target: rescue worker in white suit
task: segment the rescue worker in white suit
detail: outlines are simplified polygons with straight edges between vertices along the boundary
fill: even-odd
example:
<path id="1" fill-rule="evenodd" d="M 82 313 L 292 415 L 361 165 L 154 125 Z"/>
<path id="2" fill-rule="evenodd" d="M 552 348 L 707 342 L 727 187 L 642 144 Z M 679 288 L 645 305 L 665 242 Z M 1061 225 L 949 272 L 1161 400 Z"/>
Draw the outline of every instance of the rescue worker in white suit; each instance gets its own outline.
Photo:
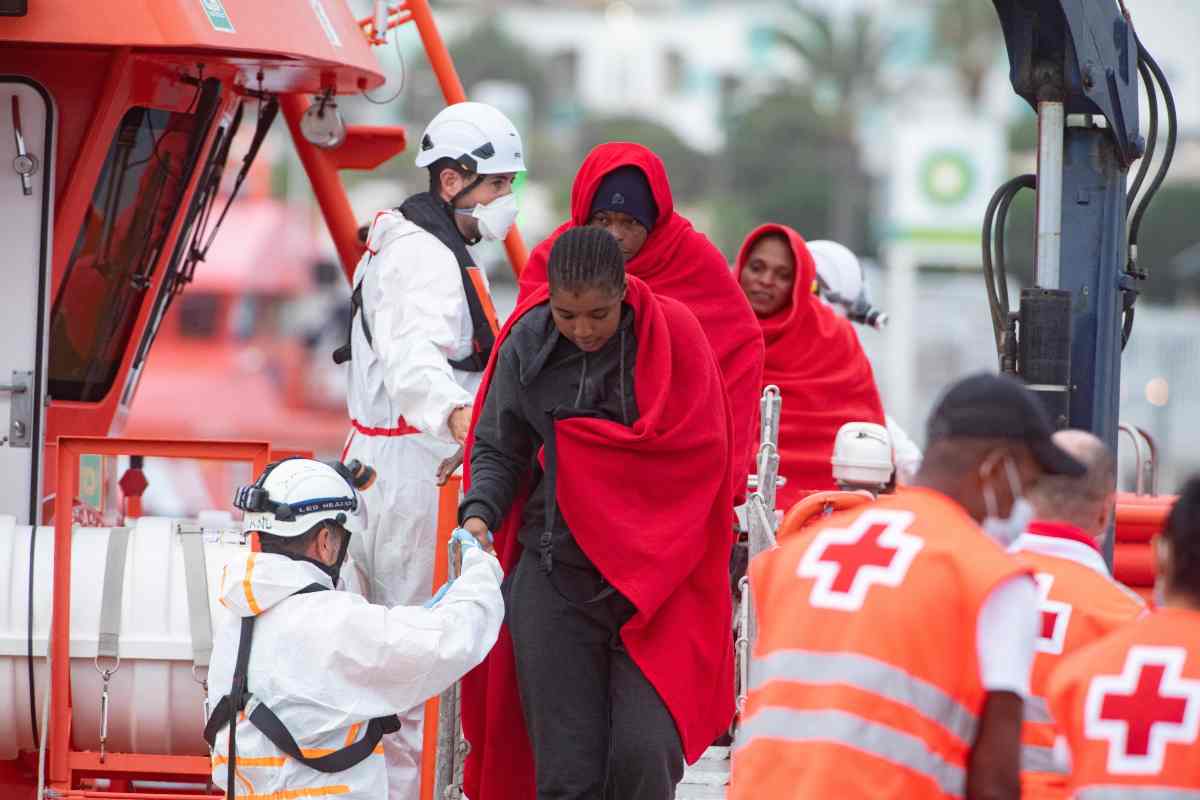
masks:
<path id="1" fill-rule="evenodd" d="M 369 227 L 365 253 L 355 271 L 349 344 L 335 354 L 335 360 L 350 360 L 348 406 L 352 427 L 343 457 L 374 465 L 380 477 L 365 497 L 373 515 L 363 535 L 352 540 L 352 556 L 371 602 L 388 606 L 420 603 L 431 595 L 438 506 L 437 469 L 465 441 L 471 417 L 471 406 L 494 342 L 494 316 L 486 282 L 466 247 L 484 239 L 501 240 L 515 221 L 517 210 L 512 181 L 525 168 L 520 134 L 503 114 L 489 105 L 466 102 L 447 107 L 430 122 L 421 139 L 415 165 L 429 170 L 430 190 L 411 196 L 398 208 L 378 213 Z M 400 734 L 385 738 L 393 800 L 415 799 L 420 785 L 421 708 L 404 715 Z"/>
<path id="2" fill-rule="evenodd" d="M 857 322 L 864 322 L 858 314 L 871 309 L 861 262 L 851 250 L 840 243 L 829 240 L 815 240 L 807 243 L 816 264 L 820 297 L 838 313 Z M 891 415 L 885 415 L 887 431 L 892 443 L 897 483 L 910 483 L 919 469 L 923 452 Z"/>
<path id="3" fill-rule="evenodd" d="M 461 575 L 429 606 L 385 607 L 347 591 L 334 591 L 349 543 L 365 529 L 365 509 L 352 473 L 341 464 L 294 458 L 271 464 L 255 484 L 240 489 L 234 504 L 247 512 L 242 528 L 259 534 L 261 550 L 234 558 L 223 574 L 220 601 L 229 613 L 216 626 L 209 684 L 217 703 L 204 733 L 213 753 L 213 782 L 227 791 L 226 798 L 338 796 L 339 800 L 384 800 L 389 779 L 379 737 L 397 725 L 395 714 L 441 692 L 480 662 L 495 643 L 503 615 L 500 564 L 465 531 L 455 534 L 464 551 Z"/>

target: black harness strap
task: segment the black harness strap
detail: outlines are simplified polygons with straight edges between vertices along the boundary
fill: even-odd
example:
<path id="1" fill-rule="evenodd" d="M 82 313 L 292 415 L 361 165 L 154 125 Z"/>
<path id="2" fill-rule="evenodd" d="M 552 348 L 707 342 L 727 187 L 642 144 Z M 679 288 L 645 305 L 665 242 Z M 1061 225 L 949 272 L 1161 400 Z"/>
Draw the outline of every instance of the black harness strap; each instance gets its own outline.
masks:
<path id="1" fill-rule="evenodd" d="M 342 772 L 355 766 L 371 755 L 383 736 L 400 730 L 401 724 L 397 715 L 392 715 L 369 720 L 362 738 L 354 743 L 326 755 L 315 758 L 306 758 L 290 732 L 273 711 L 265 704 L 260 702 L 247 718 L 273 745 L 286 755 L 312 769 L 326 773 Z M 256 616 L 243 617 L 230 693 L 220 698 L 208 720 L 203 735 L 210 748 L 214 748 L 216 736 L 222 727 L 228 725 L 228 769 L 226 789 L 226 800 L 234 800 L 237 756 L 236 735 L 238 716 L 245 708 L 251 696 L 248 687 L 248 667 Z M 325 586 L 314 582 L 291 596 L 327 590 Z"/>
<path id="2" fill-rule="evenodd" d="M 335 350 L 332 357 L 335 364 L 342 364 L 352 359 L 352 347 L 351 342 L 355 317 L 359 320 L 363 332 L 369 346 L 373 346 L 373 336 L 369 324 L 363 311 L 362 292 L 361 280 L 354 288 L 351 297 L 351 314 L 349 319 L 346 343 Z"/>
<path id="3" fill-rule="evenodd" d="M 497 339 L 475 282 L 468 271 L 476 268 L 461 234 L 453 221 L 452 212 L 447 213 L 430 193 L 424 192 L 409 197 L 397 210 L 410 221 L 435 237 L 454 254 L 458 266 L 472 325 L 472 353 L 464 359 L 448 361 L 454 369 L 469 372 L 484 372 Z M 350 331 L 355 317 L 359 317 L 368 344 L 373 346 L 373 338 L 365 318 L 360 281 L 352 293 Z M 346 343 L 332 354 L 335 363 L 340 364 L 353 359 L 349 334 Z"/>

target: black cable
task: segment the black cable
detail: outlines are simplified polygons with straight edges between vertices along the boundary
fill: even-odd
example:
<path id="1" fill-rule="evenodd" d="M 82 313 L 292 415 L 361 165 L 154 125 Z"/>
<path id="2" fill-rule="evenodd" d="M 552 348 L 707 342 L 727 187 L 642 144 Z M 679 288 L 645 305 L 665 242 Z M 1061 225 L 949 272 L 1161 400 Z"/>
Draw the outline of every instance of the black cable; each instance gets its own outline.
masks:
<path id="1" fill-rule="evenodd" d="M 1168 128 L 1167 140 L 1162 159 L 1155 175 L 1138 204 L 1130 223 L 1129 236 L 1129 246 L 1132 254 L 1136 248 L 1142 220 L 1147 209 L 1163 183 L 1175 153 L 1178 134 L 1178 116 L 1174 98 L 1164 73 L 1148 51 L 1144 48 L 1138 40 L 1139 56 L 1147 65 L 1158 83 L 1167 110 Z M 1146 270 L 1139 270 L 1140 277 L 1146 277 Z"/>
<path id="2" fill-rule="evenodd" d="M 28 679 L 31 725 L 35 747 L 40 741 L 36 699 L 34 665 L 33 641 L 34 627 L 34 588 L 36 541 L 38 527 L 36 519 L 31 519 L 31 536 L 29 562 L 28 591 L 27 657 Z M 61 502 L 61 498 L 56 498 L 56 502 Z"/>
<path id="3" fill-rule="evenodd" d="M 1139 191 L 1148 172 L 1155 153 L 1157 144 L 1159 120 L 1158 109 L 1158 99 L 1152 75 L 1144 60 L 1139 57 L 1138 68 L 1146 93 L 1149 112 L 1149 125 L 1146 150 L 1143 155 L 1134 181 L 1127 194 L 1127 214 L 1133 210 L 1134 204 Z"/>
<path id="4" fill-rule="evenodd" d="M 387 105 L 399 98 L 405 87 L 407 76 L 407 71 L 403 53 L 399 41 L 399 33 L 397 29 L 393 33 L 393 41 L 395 46 L 395 50 L 400 66 L 400 83 L 394 94 L 389 98 L 385 100 L 378 100 L 374 98 L 365 90 L 361 91 L 362 96 L 372 103 L 378 105 Z"/>
<path id="5" fill-rule="evenodd" d="M 994 336 L 998 357 L 1003 355 L 1003 337 L 1009 311 L 1007 291 L 1007 267 L 1003 242 L 1004 227 L 1009 207 L 1020 190 L 1026 188 L 1036 189 L 1036 175 L 1026 174 L 1014 178 L 1005 183 L 993 194 L 985 213 L 983 231 L 983 268 L 990 312 L 992 317 Z"/>

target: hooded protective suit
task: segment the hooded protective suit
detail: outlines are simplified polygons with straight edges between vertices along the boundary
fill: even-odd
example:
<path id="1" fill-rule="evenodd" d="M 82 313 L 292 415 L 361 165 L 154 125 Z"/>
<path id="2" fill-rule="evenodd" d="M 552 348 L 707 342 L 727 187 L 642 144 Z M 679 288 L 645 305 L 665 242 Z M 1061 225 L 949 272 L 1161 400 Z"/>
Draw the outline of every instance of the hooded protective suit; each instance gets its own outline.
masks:
<path id="1" fill-rule="evenodd" d="M 751 449 L 758 427 L 758 404 L 764 355 L 762 341 L 752 309 L 730 274 L 725 258 L 706 236 L 695 230 L 690 222 L 675 211 L 667 173 L 660 158 L 642 145 L 624 142 L 611 142 L 594 148 L 579 169 L 572 188 L 571 218 L 534 249 L 520 277 L 519 304 L 527 299 L 533 290 L 546 283 L 548 257 L 555 241 L 567 228 L 588 223 L 593 198 L 605 175 L 624 166 L 636 166 L 645 173 L 660 214 L 641 250 L 625 264 L 627 273 L 645 282 L 655 294 L 677 300 L 689 308 L 696 316 L 716 356 L 734 420 L 734 492 L 737 497 L 743 496 L 751 466 Z"/>
<path id="2" fill-rule="evenodd" d="M 360 572 L 368 601 L 388 607 L 421 603 L 431 595 L 436 542 L 438 491 L 434 478 L 439 464 L 458 449 L 448 430 L 448 419 L 454 408 L 471 404 L 482 373 L 454 369 L 449 361 L 466 358 L 474 349 L 472 320 L 456 255 L 438 238 L 396 210 L 378 213 L 368 234 L 367 251 L 356 270 L 354 282 L 362 290 L 362 314 L 373 337 L 369 343 L 357 315 L 352 323 L 348 407 L 353 426 L 341 459 L 357 459 L 376 468 L 379 479 L 363 495 L 369 511 L 368 531 L 351 539 L 350 555 Z M 421 713 L 419 708 L 402 717 L 402 731 L 385 739 L 392 784 L 391 800 L 415 799 L 420 783 Z"/>
<path id="3" fill-rule="evenodd" d="M 783 398 L 779 435 L 780 473 L 788 482 L 777 491 L 777 506 L 786 510 L 808 492 L 836 489 L 829 463 L 837 433 L 843 424 L 856 421 L 886 424 L 871 366 L 850 324 L 812 293 L 816 266 L 802 237 L 793 228 L 767 223 L 751 233 L 741 247 L 736 264 L 738 280 L 754 245 L 764 234 L 775 233 L 785 237 L 796 260 L 791 302 L 782 310 L 768 318 L 758 320 L 767 351 L 762 385 L 778 385 Z"/>
<path id="4" fill-rule="evenodd" d="M 249 689 L 253 696 L 246 710 L 250 714 L 258 702 L 271 707 L 295 738 L 307 758 L 319 756 L 357 741 L 367 720 L 408 709 L 443 691 L 482 660 L 495 642 L 503 614 L 498 561 L 476 548 L 465 553 L 463 572 L 435 607 L 383 607 L 345 591 L 296 592 L 314 583 L 331 588 L 330 576 L 313 564 L 274 554 L 251 553 L 228 564 L 223 574 L 220 601 L 230 613 L 217 624 L 209 681 L 213 697 L 230 692 L 243 617 L 257 616 L 248 669 Z M 243 719 L 237 728 L 237 795 L 264 798 L 336 796 L 341 800 L 379 800 L 388 794 L 388 778 L 382 747 L 346 772 L 321 773 L 286 758 L 256 727 Z M 213 753 L 213 781 L 224 789 L 227 772 L 228 730 L 218 732 Z"/>

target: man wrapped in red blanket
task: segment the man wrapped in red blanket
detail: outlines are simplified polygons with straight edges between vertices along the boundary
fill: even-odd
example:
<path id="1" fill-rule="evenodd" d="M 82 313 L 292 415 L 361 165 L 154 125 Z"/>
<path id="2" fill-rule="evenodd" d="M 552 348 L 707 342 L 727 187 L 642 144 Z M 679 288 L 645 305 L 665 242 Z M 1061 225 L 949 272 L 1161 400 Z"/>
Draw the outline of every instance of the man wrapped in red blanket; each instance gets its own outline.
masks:
<path id="1" fill-rule="evenodd" d="M 617 238 L 626 260 L 626 272 L 646 283 L 655 294 L 682 302 L 696 315 L 718 360 L 734 423 L 734 493 L 739 499 L 744 493 L 748 474 L 752 471 L 752 446 L 757 435 L 758 405 L 764 356 L 762 340 L 752 312 L 731 274 L 726 259 L 713 244 L 676 210 L 665 167 L 659 157 L 642 145 L 624 142 L 611 142 L 596 147 L 583 162 L 574 181 L 571 198 L 571 218 L 534 249 L 520 277 L 519 303 L 547 281 L 546 265 L 551 248 L 561 233 L 574 226 L 593 225 L 605 228 Z"/>

